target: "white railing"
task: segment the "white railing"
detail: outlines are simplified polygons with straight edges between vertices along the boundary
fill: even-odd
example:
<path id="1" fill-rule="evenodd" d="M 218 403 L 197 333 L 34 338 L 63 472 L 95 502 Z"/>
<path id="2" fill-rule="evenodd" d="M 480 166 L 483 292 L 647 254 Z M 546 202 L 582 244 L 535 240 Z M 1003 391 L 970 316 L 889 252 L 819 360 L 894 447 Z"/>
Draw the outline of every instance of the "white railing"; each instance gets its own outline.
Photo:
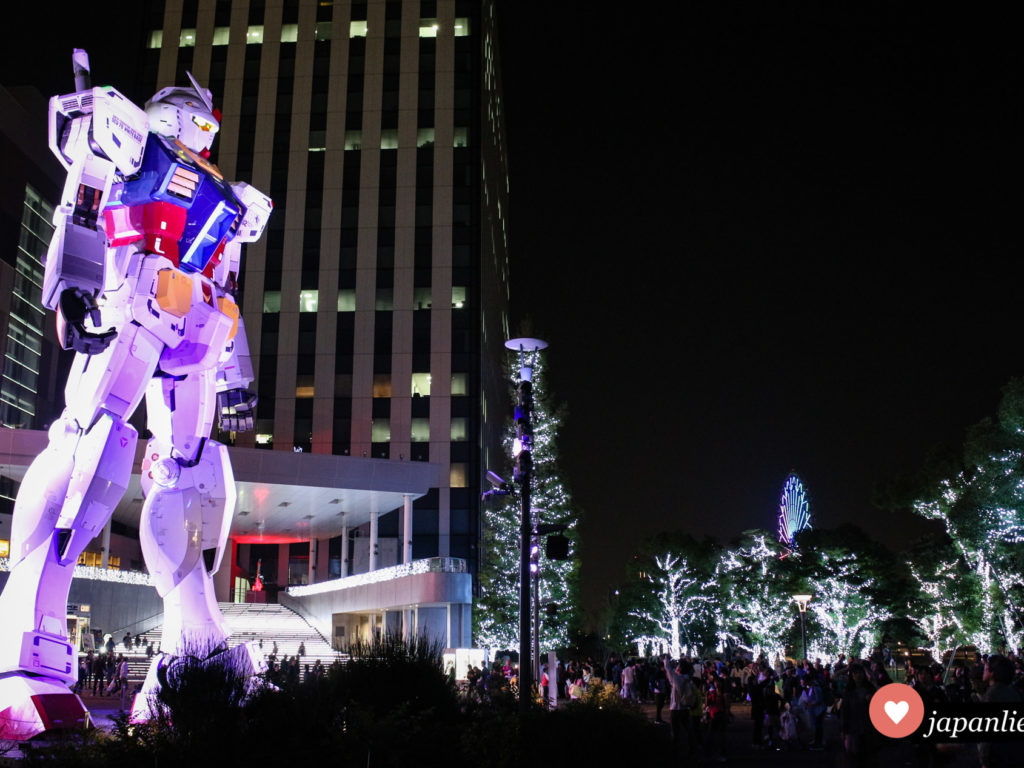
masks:
<path id="1" fill-rule="evenodd" d="M 466 561 L 462 558 L 442 557 L 435 557 L 417 560 L 407 563 L 309 585 L 288 587 L 287 594 L 297 597 L 314 595 L 387 581 L 407 576 L 433 572 L 456 573 L 467 573 Z"/>
<path id="2" fill-rule="evenodd" d="M 89 566 L 76 565 L 74 569 L 73 578 L 106 581 L 129 584 L 153 586 L 152 578 L 148 573 L 136 571 L 126 571 Z M 0 558 L 0 571 L 10 571 L 9 558 Z"/>

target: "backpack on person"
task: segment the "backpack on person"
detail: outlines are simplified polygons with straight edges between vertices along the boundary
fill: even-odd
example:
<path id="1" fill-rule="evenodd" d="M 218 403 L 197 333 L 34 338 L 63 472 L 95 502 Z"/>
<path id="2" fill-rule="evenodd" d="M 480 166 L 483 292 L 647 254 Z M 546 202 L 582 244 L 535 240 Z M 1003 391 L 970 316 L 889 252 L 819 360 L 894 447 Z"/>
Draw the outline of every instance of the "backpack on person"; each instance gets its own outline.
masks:
<path id="1" fill-rule="evenodd" d="M 687 678 L 682 685 L 679 696 L 682 707 L 686 709 L 692 709 L 698 703 L 698 696 L 696 687 L 691 679 Z"/>

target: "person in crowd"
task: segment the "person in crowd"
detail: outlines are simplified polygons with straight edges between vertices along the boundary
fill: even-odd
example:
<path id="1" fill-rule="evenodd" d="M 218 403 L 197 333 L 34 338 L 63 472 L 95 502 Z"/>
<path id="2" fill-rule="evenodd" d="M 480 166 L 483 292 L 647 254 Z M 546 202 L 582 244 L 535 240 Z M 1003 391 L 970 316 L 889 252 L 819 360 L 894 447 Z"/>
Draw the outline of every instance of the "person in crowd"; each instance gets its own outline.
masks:
<path id="1" fill-rule="evenodd" d="M 717 762 L 727 762 L 727 732 L 728 724 L 731 718 L 730 699 L 728 693 L 728 679 L 716 674 L 710 680 L 707 689 L 705 709 L 709 720 L 709 736 L 711 747 L 711 759 Z"/>
<path id="2" fill-rule="evenodd" d="M 874 685 L 868 678 L 867 673 L 862 664 L 854 662 L 849 665 L 849 677 L 840 706 L 841 728 L 845 750 L 851 767 L 873 765 L 872 735 L 874 731 L 870 722 L 869 711 L 870 701 L 876 690 Z"/>
<path id="3" fill-rule="evenodd" d="M 990 654 L 986 660 L 983 668 L 982 681 L 986 686 L 980 700 L 987 703 L 1009 704 L 1019 706 L 1024 699 L 1013 685 L 1014 665 L 1007 657 L 1000 654 Z M 982 768 L 1007 768 L 1020 765 L 1021 749 L 1019 742 L 999 741 L 1001 742 L 982 742 L 978 744 L 978 754 Z"/>
<path id="4" fill-rule="evenodd" d="M 671 690 L 669 702 L 673 752 L 677 759 L 683 759 L 692 751 L 689 736 L 690 730 L 690 711 L 697 699 L 696 687 L 692 678 L 693 667 L 687 660 L 681 659 L 675 664 L 667 654 L 663 656 L 663 665 Z"/>

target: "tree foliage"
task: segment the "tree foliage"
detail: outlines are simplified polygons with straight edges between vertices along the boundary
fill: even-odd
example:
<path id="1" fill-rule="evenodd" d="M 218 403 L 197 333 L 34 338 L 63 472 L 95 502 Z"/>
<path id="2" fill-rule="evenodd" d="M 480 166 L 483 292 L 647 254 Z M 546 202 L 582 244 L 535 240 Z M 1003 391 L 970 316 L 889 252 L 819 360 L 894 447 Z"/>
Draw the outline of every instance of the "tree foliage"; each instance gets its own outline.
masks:
<path id="1" fill-rule="evenodd" d="M 956 618 L 937 614 L 922 616 L 922 628 L 939 640 L 945 633 L 959 643 L 975 643 L 982 651 L 991 651 L 1003 646 L 1018 648 L 1024 638 L 1024 619 L 1021 612 L 1024 601 L 1024 380 L 1014 380 L 1005 387 L 996 418 L 985 419 L 969 430 L 964 447 L 962 468 L 935 484 L 916 500 L 912 508 L 922 516 L 942 522 L 955 550 L 956 557 L 933 563 L 931 569 L 916 572 L 923 591 L 936 590 L 945 581 L 963 579 L 970 585 L 981 611 L 977 621 L 967 612 L 959 612 Z"/>
<path id="2" fill-rule="evenodd" d="M 566 525 L 565 535 L 570 539 L 570 559 L 562 561 L 546 558 L 543 535 L 539 541 L 539 577 L 531 586 L 539 585 L 541 651 L 568 647 L 570 631 L 578 623 L 578 515 L 559 471 L 557 441 L 564 411 L 552 404 L 547 386 L 543 360 L 537 360 L 533 376 L 533 474 L 531 486 L 531 506 L 535 514 L 534 523 Z M 473 607 L 475 645 L 495 650 L 519 648 L 519 564 L 521 499 L 517 487 L 516 492 L 485 504 L 483 514 L 483 554 L 479 577 L 481 594 Z M 513 390 L 518 381 L 518 360 L 508 368 L 508 381 Z M 510 420 L 504 443 L 507 455 L 511 454 L 514 426 Z"/>

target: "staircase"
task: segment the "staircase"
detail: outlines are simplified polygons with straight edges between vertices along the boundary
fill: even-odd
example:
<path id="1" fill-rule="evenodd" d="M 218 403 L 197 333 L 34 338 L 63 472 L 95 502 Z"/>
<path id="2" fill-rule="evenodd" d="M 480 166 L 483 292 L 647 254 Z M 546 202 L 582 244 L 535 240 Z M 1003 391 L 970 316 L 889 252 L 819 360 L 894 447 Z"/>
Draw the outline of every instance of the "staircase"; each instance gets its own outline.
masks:
<path id="1" fill-rule="evenodd" d="M 297 655 L 300 643 L 304 644 L 306 654 L 300 658 L 300 679 L 305 679 L 305 667 L 312 669 L 318 659 L 326 668 L 336 661 L 345 661 L 348 657 L 333 650 L 320 633 L 299 615 L 287 607 L 277 604 L 259 604 L 219 603 L 229 634 L 229 648 L 251 641 L 258 644 L 262 639 L 262 650 L 265 657 L 270 657 L 277 642 L 277 661 Z M 146 645 L 132 646 L 127 652 L 118 638 L 113 654 L 124 654 L 129 663 L 129 677 L 132 683 L 141 682 L 147 673 L 152 660 L 146 656 Z M 146 643 L 152 642 L 155 651 L 160 648 L 162 637 L 162 626 L 157 626 L 142 633 Z"/>

